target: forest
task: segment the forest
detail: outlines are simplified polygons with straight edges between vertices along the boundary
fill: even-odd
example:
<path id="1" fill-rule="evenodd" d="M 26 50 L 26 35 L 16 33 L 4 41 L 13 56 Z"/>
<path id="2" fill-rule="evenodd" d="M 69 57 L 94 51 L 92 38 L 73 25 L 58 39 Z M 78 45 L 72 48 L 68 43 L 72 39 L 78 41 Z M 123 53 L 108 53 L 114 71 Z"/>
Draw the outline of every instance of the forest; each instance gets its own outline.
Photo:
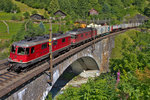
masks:
<path id="1" fill-rule="evenodd" d="M 19 13 L 20 11 L 19 7 L 16 6 L 18 5 L 13 4 L 11 0 L 0 0 L 0 11 L 4 11 L 10 13 L 8 12 L 15 13 Z"/>
<path id="2" fill-rule="evenodd" d="M 147 15 L 148 12 L 146 11 L 149 9 L 150 5 L 147 4 L 147 0 L 41 0 L 18 0 L 22 2 L 23 2 L 28 5 L 32 7 L 39 8 L 43 8 L 47 10 L 51 13 L 52 13 L 59 9 L 65 12 L 69 15 L 75 18 L 78 17 L 88 17 L 88 14 L 89 10 L 93 8 L 99 12 L 99 15 L 96 17 L 105 18 L 115 18 L 120 19 L 124 16 L 128 14 L 132 14 L 136 12 L 136 11 Z"/>
<path id="3" fill-rule="evenodd" d="M 124 16 L 128 15 L 128 14 L 132 16 L 133 15 L 139 13 L 149 16 L 150 16 L 150 7 L 149 0 L 15 0 L 26 4 L 31 7 L 35 8 L 39 8 L 47 10 L 52 17 L 54 15 L 52 14 L 58 10 L 61 10 L 67 14 L 67 15 L 72 17 L 73 18 L 91 18 L 91 17 L 103 19 L 106 18 L 104 19 L 110 18 L 116 20 L 122 20 Z M 18 11 L 16 12 L 19 12 L 19 10 L 11 1 L 12 0 L 2 0 L 2 2 L 0 2 L 0 10 L 6 11 L 7 12 L 11 12 L 15 9 L 17 9 Z M 99 13 L 99 15 L 93 16 L 88 16 L 88 13 L 91 8 L 92 10 L 92 8 L 98 11 Z"/>

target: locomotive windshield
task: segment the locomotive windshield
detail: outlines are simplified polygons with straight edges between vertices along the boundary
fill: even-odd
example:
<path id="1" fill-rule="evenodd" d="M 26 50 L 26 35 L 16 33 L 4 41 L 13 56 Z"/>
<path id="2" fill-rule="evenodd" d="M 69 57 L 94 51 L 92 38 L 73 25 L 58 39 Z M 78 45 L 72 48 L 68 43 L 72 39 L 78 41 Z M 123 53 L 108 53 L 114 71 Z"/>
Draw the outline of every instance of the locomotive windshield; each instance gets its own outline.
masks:
<path id="1" fill-rule="evenodd" d="M 19 47 L 18 48 L 18 54 L 23 55 L 25 54 L 25 48 Z"/>
<path id="2" fill-rule="evenodd" d="M 15 53 L 16 49 L 17 48 L 13 45 L 12 44 L 11 51 L 13 53 Z"/>
<path id="3" fill-rule="evenodd" d="M 19 55 L 23 55 L 27 54 L 28 56 L 29 52 L 29 48 L 18 47 L 18 53 Z"/>

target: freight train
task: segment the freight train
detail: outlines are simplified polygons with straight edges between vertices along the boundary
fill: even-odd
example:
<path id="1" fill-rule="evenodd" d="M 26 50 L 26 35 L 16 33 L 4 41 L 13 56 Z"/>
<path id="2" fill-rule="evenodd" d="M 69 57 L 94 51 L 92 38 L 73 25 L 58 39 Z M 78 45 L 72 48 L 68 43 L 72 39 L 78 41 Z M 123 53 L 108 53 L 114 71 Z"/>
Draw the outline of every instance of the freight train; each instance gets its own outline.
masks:
<path id="1" fill-rule="evenodd" d="M 111 25 L 113 26 L 105 25 L 103 26 L 94 24 L 86 25 L 88 26 L 84 28 L 80 28 L 69 31 L 64 34 L 60 33 L 56 33 L 52 34 L 52 46 L 53 58 L 54 58 L 60 55 L 65 52 L 69 51 L 69 50 L 74 48 L 80 45 L 90 41 L 95 38 L 110 34 L 111 32 L 125 29 L 130 28 L 136 27 L 140 25 L 142 23 L 129 23 L 130 24 Z M 35 64 L 38 62 L 48 58 L 49 56 L 49 35 L 46 35 L 42 36 L 38 36 L 25 39 L 18 42 L 13 43 L 11 47 L 10 55 L 8 59 L 9 63 L 9 69 L 7 70 L 12 70 L 17 72 L 20 71 L 25 68 Z"/>

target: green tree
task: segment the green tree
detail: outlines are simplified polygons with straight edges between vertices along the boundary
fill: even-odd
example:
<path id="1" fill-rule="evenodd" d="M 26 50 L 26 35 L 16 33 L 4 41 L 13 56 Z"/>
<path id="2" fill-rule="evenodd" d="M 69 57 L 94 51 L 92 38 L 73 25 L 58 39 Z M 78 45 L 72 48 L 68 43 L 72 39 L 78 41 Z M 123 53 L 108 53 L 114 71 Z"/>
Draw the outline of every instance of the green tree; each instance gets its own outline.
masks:
<path id="1" fill-rule="evenodd" d="M 16 12 L 16 13 L 20 12 L 20 9 L 16 6 L 18 5 L 13 4 L 11 0 L 1 0 L 0 3 L 0 10 L 7 12 L 14 12 L 12 13 Z"/>
<path id="2" fill-rule="evenodd" d="M 53 13 L 60 9 L 60 7 L 58 1 L 59 0 L 52 0 L 49 5 L 48 11 L 52 14 Z"/>
<path id="3" fill-rule="evenodd" d="M 101 6 L 98 0 L 89 0 L 89 3 L 90 9 L 93 8 L 97 10 L 99 13 L 101 9 Z"/>
<path id="4" fill-rule="evenodd" d="M 38 30 L 39 29 L 40 30 L 40 34 L 44 34 L 45 30 L 45 26 L 44 26 L 43 22 L 40 22 Z"/>
<path id="5" fill-rule="evenodd" d="M 79 87 L 81 88 L 71 87 L 71 86 L 65 90 L 63 94 L 59 95 L 57 98 L 57 100 L 71 100 L 69 99 L 74 100 L 104 100 L 115 99 L 113 100 L 117 99 L 117 94 L 115 90 L 115 85 L 116 81 L 114 76 L 112 76 L 109 74 L 101 74 L 101 76 L 96 78 L 93 80 L 94 79 L 89 79 L 87 83 L 85 84 L 83 84 Z"/>
<path id="6" fill-rule="evenodd" d="M 85 1 L 87 0 L 78 0 L 78 7 L 77 12 L 80 17 L 85 18 L 88 14 L 88 12 L 89 10 L 87 5 L 89 4 Z"/>
<path id="7" fill-rule="evenodd" d="M 121 76 L 121 80 L 118 86 L 118 93 L 120 94 L 119 97 L 119 98 L 124 100 L 124 99 L 128 100 L 126 99 L 132 100 L 130 99 L 137 100 L 148 100 L 149 98 L 149 92 L 150 94 L 149 90 L 150 88 L 149 84 L 150 80 L 149 79 L 139 80 L 137 76 L 136 77 L 135 73 L 128 72 L 125 76 Z"/>
<path id="8" fill-rule="evenodd" d="M 49 17 L 47 13 L 45 11 L 44 14 L 44 18 L 47 18 L 48 20 Z"/>
<path id="9" fill-rule="evenodd" d="M 25 19 L 29 19 L 30 17 L 30 13 L 26 11 L 27 12 L 23 13 Z"/>
<path id="10" fill-rule="evenodd" d="M 150 3 L 149 6 L 144 9 L 144 14 L 149 17 L 150 17 Z"/>
<path id="11" fill-rule="evenodd" d="M 25 21 L 22 26 L 20 30 L 18 31 L 16 35 L 13 36 L 12 41 L 12 42 L 22 40 L 26 37 L 31 37 L 44 35 L 45 31 L 45 28 L 42 22 L 38 25 L 40 26 L 34 27 L 34 26 L 32 21 Z M 26 25 L 26 29 L 25 31 L 25 27 Z"/>

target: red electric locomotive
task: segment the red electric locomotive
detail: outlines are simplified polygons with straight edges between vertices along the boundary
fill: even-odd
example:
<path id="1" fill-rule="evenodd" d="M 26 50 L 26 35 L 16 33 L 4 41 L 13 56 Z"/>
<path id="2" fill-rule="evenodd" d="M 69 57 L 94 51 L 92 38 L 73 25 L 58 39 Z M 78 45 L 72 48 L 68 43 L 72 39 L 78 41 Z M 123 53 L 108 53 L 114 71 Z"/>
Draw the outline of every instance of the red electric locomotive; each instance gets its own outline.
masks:
<path id="1" fill-rule="evenodd" d="M 49 35 L 46 35 L 42 36 L 38 36 L 34 38 L 30 38 L 17 42 L 13 43 L 12 47 L 11 48 L 10 57 L 8 59 L 9 63 L 10 61 L 10 66 L 9 70 L 13 70 L 17 72 L 26 67 L 30 65 L 32 65 L 39 61 L 40 61 L 48 57 L 49 57 Z M 65 34 L 57 33 L 55 34 L 53 34 L 52 47 L 53 56 L 57 56 L 60 53 L 68 49 L 71 45 L 71 36 L 69 34 Z"/>

